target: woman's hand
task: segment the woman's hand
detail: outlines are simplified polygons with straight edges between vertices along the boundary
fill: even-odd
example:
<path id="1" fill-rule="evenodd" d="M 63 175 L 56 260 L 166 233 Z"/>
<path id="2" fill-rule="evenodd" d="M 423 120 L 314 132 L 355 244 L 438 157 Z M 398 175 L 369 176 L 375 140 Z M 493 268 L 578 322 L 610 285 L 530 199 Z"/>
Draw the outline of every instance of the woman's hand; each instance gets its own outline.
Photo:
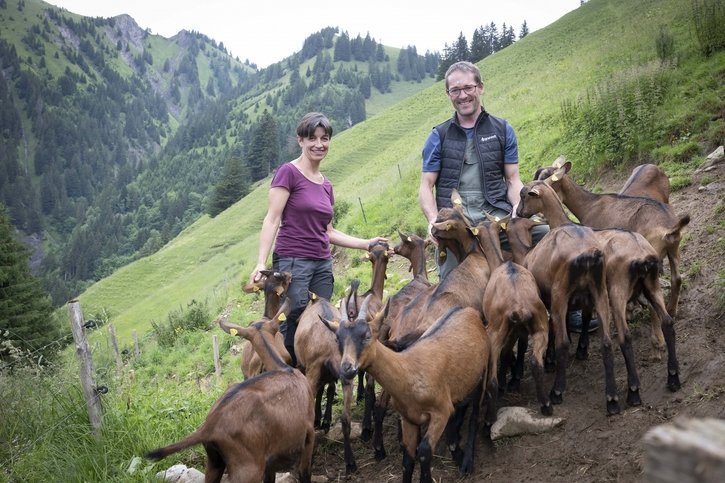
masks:
<path id="1" fill-rule="evenodd" d="M 379 237 L 375 237 L 368 240 L 367 249 L 368 251 L 374 245 L 380 243 L 388 243 L 388 239 L 383 237 L 377 236 Z"/>
<path id="2" fill-rule="evenodd" d="M 265 264 L 262 264 L 258 263 L 255 267 L 255 268 L 251 274 L 249 283 L 254 283 L 258 281 L 259 281 L 262 276 L 261 271 L 266 269 L 266 268 Z"/>

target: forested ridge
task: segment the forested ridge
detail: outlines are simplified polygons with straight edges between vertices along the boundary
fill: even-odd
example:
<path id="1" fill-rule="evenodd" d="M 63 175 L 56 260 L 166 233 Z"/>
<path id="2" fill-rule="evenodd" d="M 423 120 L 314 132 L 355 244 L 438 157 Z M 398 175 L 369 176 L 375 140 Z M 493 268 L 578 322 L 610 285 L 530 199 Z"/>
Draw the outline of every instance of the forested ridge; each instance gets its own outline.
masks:
<path id="1" fill-rule="evenodd" d="M 183 31 L 168 40 L 141 29 L 131 17 L 93 18 L 79 16 L 37 0 L 0 1 L 0 65 L 2 73 L 0 77 L 0 201 L 7 206 L 13 225 L 33 241 L 33 271 L 41 276 L 56 305 L 63 302 L 94 282 L 140 256 L 153 253 L 206 211 L 214 215 L 245 194 L 250 184 L 265 177 L 295 146 L 288 140 L 297 119 L 306 109 L 325 109 L 339 131 L 366 119 L 365 101 L 373 92 L 391 93 L 397 83 L 432 83 L 438 64 L 438 54 L 418 55 L 413 47 L 395 51 L 395 64 L 383 46 L 369 36 L 352 38 L 345 32 L 334 42 L 339 29 L 330 27 L 308 36 L 299 52 L 265 69 L 230 56 L 223 45 L 200 33 Z"/>

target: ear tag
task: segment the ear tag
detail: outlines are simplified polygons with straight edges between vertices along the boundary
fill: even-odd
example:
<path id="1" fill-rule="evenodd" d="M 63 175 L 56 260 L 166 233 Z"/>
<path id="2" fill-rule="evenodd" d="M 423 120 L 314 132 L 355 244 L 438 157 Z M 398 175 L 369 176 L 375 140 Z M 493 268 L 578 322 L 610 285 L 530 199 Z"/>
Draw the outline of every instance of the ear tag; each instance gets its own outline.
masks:
<path id="1" fill-rule="evenodd" d="M 474 236 L 477 236 L 479 232 L 478 228 L 474 228 L 476 227 L 472 228 L 471 230 Z"/>
<path id="2" fill-rule="evenodd" d="M 412 238 L 411 237 L 407 237 L 407 241 L 410 242 L 412 242 Z"/>
<path id="3" fill-rule="evenodd" d="M 501 223 L 500 226 L 502 230 L 503 228 L 504 232 L 507 228 L 507 223 Z"/>
<path id="4" fill-rule="evenodd" d="M 499 223 L 500 221 L 500 219 L 497 215 L 494 219 L 496 223 Z"/>
<path id="5" fill-rule="evenodd" d="M 283 313 L 281 313 L 278 318 L 278 321 L 285 321 L 286 319 L 286 315 Z"/>
<path id="6" fill-rule="evenodd" d="M 314 293 L 312 293 L 310 298 L 313 300 L 316 300 L 317 299 L 317 295 Z"/>
<path id="7" fill-rule="evenodd" d="M 281 287 L 277 287 L 277 290 L 276 288 L 275 293 L 278 295 L 276 296 L 281 296 L 284 291 L 285 290 Z"/>
<path id="8" fill-rule="evenodd" d="M 439 257 L 441 258 L 445 258 L 447 255 L 448 254 L 444 251 L 443 251 L 439 253 Z"/>
<path id="9" fill-rule="evenodd" d="M 456 205 L 462 205 L 462 201 L 459 197 L 452 202 Z"/>
<path id="10" fill-rule="evenodd" d="M 237 329 L 231 328 L 229 333 L 231 334 L 229 335 L 236 336 L 238 333 Z"/>
<path id="11" fill-rule="evenodd" d="M 370 254 L 368 253 L 366 253 L 365 256 L 366 259 L 370 259 Z"/>
<path id="12" fill-rule="evenodd" d="M 554 174 L 551 176 L 551 180 L 554 181 L 554 182 L 559 181 L 559 177 L 555 174 Z"/>
<path id="13" fill-rule="evenodd" d="M 254 291 L 252 292 L 257 292 L 261 289 L 259 287 L 255 285 L 252 290 Z"/>

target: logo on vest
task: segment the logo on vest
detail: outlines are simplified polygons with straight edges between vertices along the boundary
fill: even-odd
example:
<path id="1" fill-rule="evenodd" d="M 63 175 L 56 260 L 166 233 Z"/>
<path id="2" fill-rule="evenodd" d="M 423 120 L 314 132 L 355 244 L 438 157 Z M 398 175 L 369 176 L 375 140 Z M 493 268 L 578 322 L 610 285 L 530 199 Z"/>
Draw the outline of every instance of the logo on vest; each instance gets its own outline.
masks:
<path id="1" fill-rule="evenodd" d="M 485 142 L 498 139 L 496 135 L 489 135 L 491 136 L 482 137 L 480 140 L 480 142 Z"/>

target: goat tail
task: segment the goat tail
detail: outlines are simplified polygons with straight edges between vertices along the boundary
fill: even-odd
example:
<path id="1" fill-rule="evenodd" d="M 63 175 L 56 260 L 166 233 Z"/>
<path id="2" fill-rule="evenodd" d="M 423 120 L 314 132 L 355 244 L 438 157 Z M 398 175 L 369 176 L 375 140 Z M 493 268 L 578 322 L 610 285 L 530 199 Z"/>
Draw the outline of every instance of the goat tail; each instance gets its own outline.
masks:
<path id="1" fill-rule="evenodd" d="M 581 254 L 574 259 L 570 266 L 569 273 L 571 284 L 583 277 L 590 275 L 597 283 L 603 279 L 604 271 L 604 254 L 599 248 L 595 248 L 587 252 Z"/>
<path id="2" fill-rule="evenodd" d="M 632 261 L 629 268 L 630 276 L 633 279 L 644 279 L 650 277 L 656 277 L 659 271 L 659 259 L 654 255 L 650 255 L 643 259 Z"/>
<path id="3" fill-rule="evenodd" d="M 676 242 L 679 237 L 681 231 L 685 226 L 689 224 L 690 220 L 690 214 L 686 214 L 679 217 L 677 222 L 673 228 L 664 235 L 665 241 L 669 244 Z"/>
<path id="4" fill-rule="evenodd" d="M 158 461 L 170 455 L 190 447 L 205 442 L 204 436 L 200 431 L 196 431 L 178 442 L 167 446 L 155 449 L 146 453 L 144 457 L 152 461 Z"/>

